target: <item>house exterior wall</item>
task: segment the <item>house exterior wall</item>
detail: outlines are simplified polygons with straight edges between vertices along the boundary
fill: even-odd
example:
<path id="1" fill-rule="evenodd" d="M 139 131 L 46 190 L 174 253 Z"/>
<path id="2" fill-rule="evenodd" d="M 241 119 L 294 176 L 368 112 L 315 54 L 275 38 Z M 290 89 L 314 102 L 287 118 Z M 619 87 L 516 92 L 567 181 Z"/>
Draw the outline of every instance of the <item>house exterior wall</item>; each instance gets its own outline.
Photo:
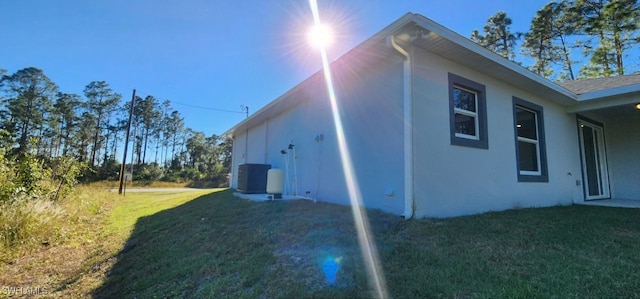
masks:
<path id="1" fill-rule="evenodd" d="M 581 187 L 576 185 L 576 180 L 581 180 L 579 150 L 575 116 L 566 114 L 561 106 L 520 90 L 516 87 L 505 84 L 490 77 L 415 47 L 414 52 L 413 94 L 414 162 L 415 213 L 417 217 L 445 217 L 516 208 L 567 205 L 583 197 Z M 485 85 L 486 91 L 488 138 L 488 150 L 450 144 L 448 72 Z M 512 97 L 514 96 L 543 107 L 549 182 L 518 182 Z"/>
<path id="2" fill-rule="evenodd" d="M 237 188 L 238 177 L 237 175 L 238 165 L 246 163 L 246 148 L 247 144 L 246 139 L 247 135 L 245 131 L 244 133 L 240 134 L 236 134 L 233 138 L 232 156 L 231 175 L 230 188 Z"/>
<path id="3" fill-rule="evenodd" d="M 368 208 L 377 208 L 395 214 L 402 214 L 404 206 L 403 147 L 403 99 L 402 58 L 391 55 L 381 56 L 375 53 L 360 53 L 360 55 L 347 57 L 333 64 L 333 79 L 346 138 L 364 204 Z M 350 204 L 339 153 L 335 127 L 323 77 L 317 75 L 304 82 L 304 88 L 292 95 L 298 102 L 294 107 L 266 120 L 263 124 L 249 129 L 247 138 L 244 133 L 234 137 L 232 176 L 232 188 L 237 187 L 237 165 L 247 162 L 271 164 L 273 168 L 285 169 L 285 181 L 289 182 L 285 189 L 293 193 L 297 176 L 297 195 L 340 204 Z M 286 149 L 290 143 L 294 143 L 296 160 L 294 170 L 293 151 L 288 150 L 289 155 L 280 154 L 282 149 Z M 241 158 L 246 139 L 248 143 L 246 159 Z"/>
<path id="4" fill-rule="evenodd" d="M 640 145 L 640 118 L 614 118 L 608 119 L 605 123 L 605 136 L 607 144 L 607 151 L 611 192 L 612 198 L 627 199 L 633 199 L 640 200 L 640 157 L 639 153 Z"/>
<path id="5" fill-rule="evenodd" d="M 378 208 L 390 213 L 401 214 L 405 206 L 405 176 L 404 153 L 407 137 L 412 141 L 413 197 L 415 217 L 448 217 L 517 208 L 565 205 L 584 202 L 584 188 L 576 114 L 565 112 L 590 110 L 579 115 L 605 124 L 608 165 L 612 196 L 618 198 L 640 199 L 640 159 L 636 149 L 640 148 L 640 119 L 604 118 L 608 113 L 599 112 L 588 103 L 583 106 L 573 93 L 544 83 L 512 64 L 508 65 L 468 46 L 455 36 L 419 16 L 414 16 L 383 31 L 332 64 L 333 78 L 339 113 L 353 164 L 354 177 L 345 178 L 335 125 L 322 73 L 315 74 L 252 118 L 232 130 L 234 138 L 231 187 L 237 188 L 237 167 L 243 163 L 269 163 L 274 168 L 285 169 L 286 193 L 341 204 L 350 204 L 345 181 L 355 181 L 359 187 L 366 208 Z M 517 134 L 514 122 L 514 103 L 532 110 L 542 109 L 546 156 L 543 179 L 518 172 Z M 450 103 L 449 86 L 451 78 L 459 82 L 468 82 L 467 94 L 479 91 L 485 95 L 479 102 L 486 103 L 486 126 L 479 125 L 482 136 L 488 136 L 487 142 L 453 137 L 451 115 L 455 109 Z M 412 53 L 411 136 L 404 136 L 403 57 L 380 39 L 395 33 L 400 43 Z M 420 40 L 412 41 L 410 32 L 419 26 L 430 32 Z M 458 107 L 459 114 L 470 118 L 485 113 Z M 604 98 L 596 99 L 596 103 L 617 103 Z M 296 150 L 287 149 L 291 142 Z M 246 129 L 247 123 L 256 124 Z M 417 46 L 429 48 L 431 52 Z"/>

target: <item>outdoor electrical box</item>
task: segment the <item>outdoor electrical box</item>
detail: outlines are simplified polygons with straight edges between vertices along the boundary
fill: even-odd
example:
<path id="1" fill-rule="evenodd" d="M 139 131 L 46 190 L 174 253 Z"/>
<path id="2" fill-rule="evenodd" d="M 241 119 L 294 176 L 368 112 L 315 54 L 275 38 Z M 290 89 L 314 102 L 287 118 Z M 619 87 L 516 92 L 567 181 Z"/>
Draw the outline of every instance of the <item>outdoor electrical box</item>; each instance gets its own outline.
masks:
<path id="1" fill-rule="evenodd" d="M 241 193 L 250 194 L 266 194 L 268 171 L 272 166 L 269 164 L 256 164 L 249 163 L 245 164 L 238 165 L 238 178 L 237 191 Z"/>

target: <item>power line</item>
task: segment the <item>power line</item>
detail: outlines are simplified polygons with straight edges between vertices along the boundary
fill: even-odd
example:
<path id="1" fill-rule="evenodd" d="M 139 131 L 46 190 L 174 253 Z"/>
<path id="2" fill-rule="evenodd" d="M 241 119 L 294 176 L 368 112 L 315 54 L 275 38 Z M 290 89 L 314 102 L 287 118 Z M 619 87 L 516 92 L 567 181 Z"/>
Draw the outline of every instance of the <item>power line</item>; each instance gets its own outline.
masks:
<path id="1" fill-rule="evenodd" d="M 168 101 L 173 104 L 181 105 L 190 107 L 195 108 L 207 110 L 223 112 L 232 113 L 245 114 L 248 112 L 246 111 L 238 111 L 221 109 L 208 107 L 183 103 L 172 100 L 167 99 L 166 101 Z M 142 93 L 148 96 L 153 96 L 153 95 L 143 91 Z"/>
<path id="2" fill-rule="evenodd" d="M 167 100 L 170 102 L 174 104 L 176 104 L 190 107 L 202 109 L 209 110 L 224 112 L 233 113 L 245 114 L 247 112 L 243 111 L 236 111 L 220 109 L 207 107 L 195 105 L 187 104 L 174 101 L 170 100 Z"/>

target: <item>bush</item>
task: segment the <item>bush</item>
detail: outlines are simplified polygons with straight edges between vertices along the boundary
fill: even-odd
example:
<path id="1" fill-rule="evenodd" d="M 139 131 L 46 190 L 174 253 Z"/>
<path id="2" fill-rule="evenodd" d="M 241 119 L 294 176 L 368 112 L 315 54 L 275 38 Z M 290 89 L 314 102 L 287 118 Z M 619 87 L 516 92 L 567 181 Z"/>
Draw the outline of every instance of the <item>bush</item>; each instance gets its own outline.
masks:
<path id="1" fill-rule="evenodd" d="M 56 201 L 69 195 L 74 189 L 78 182 L 78 178 L 81 173 L 86 167 L 85 163 L 80 163 L 69 157 L 58 157 L 51 159 L 40 159 L 28 154 L 18 157 L 7 157 L 4 151 L 0 151 L 0 202 L 29 199 L 38 200 L 52 200 Z"/>
<path id="2" fill-rule="evenodd" d="M 75 189 L 78 177 L 86 166 L 68 157 L 59 157 L 51 159 L 37 158 L 29 154 L 12 157 L 7 155 L 5 150 L 0 149 L 0 250 L 0 258 L 6 257 L 9 250 L 17 246 L 38 244 L 43 243 L 47 244 L 58 236 L 57 231 L 60 226 L 54 224 L 61 221 L 64 210 L 58 202 L 72 194 Z"/>
<path id="3" fill-rule="evenodd" d="M 163 174 L 163 171 L 157 164 L 153 163 L 148 165 L 139 165 L 141 166 L 140 170 L 134 171 L 134 175 L 133 179 L 136 181 L 142 181 L 148 183 L 160 180 Z"/>
<path id="4" fill-rule="evenodd" d="M 87 164 L 77 162 L 76 160 L 70 157 L 56 157 L 50 161 L 49 165 L 51 172 L 50 180 L 56 184 L 55 194 L 53 196 L 53 200 L 57 200 L 65 198 L 75 190 L 75 186 L 78 184 L 78 180 L 83 170 L 87 168 Z"/>

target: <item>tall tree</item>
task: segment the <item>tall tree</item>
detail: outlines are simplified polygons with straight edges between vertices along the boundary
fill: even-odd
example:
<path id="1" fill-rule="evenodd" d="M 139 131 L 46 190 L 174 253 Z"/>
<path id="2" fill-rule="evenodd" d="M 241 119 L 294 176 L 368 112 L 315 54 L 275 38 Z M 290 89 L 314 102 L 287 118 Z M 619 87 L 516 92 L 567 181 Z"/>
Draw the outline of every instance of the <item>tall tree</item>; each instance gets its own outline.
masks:
<path id="1" fill-rule="evenodd" d="M 233 140 L 230 138 L 224 138 L 220 143 L 217 148 L 218 152 L 219 161 L 222 165 L 227 171 L 231 168 L 232 152 L 233 144 Z"/>
<path id="2" fill-rule="evenodd" d="M 40 132 L 34 131 L 43 127 L 45 113 L 49 111 L 51 104 L 51 99 L 57 90 L 57 86 L 46 76 L 42 70 L 33 67 L 29 67 L 20 70 L 10 76 L 4 75 L 2 79 L 3 86 L 9 95 L 7 102 L 7 106 L 11 116 L 11 122 L 14 128 L 20 136 L 18 143 L 19 145 L 18 152 L 23 154 L 29 151 L 29 141 L 30 137 L 36 137 Z"/>
<path id="3" fill-rule="evenodd" d="M 78 130 L 73 138 L 73 151 L 79 161 L 86 162 L 88 161 L 90 157 L 88 151 L 90 145 L 93 138 L 92 136 L 94 132 L 93 127 L 96 123 L 96 119 L 94 115 L 84 110 L 81 115 L 80 120 L 78 123 Z"/>
<path id="4" fill-rule="evenodd" d="M 162 146 L 163 148 L 161 152 L 161 156 L 160 160 L 161 160 L 164 167 L 168 167 L 167 158 L 168 149 L 171 141 L 169 134 L 169 116 L 173 109 L 171 105 L 169 100 L 164 100 L 162 104 L 162 115 L 161 124 Z"/>
<path id="5" fill-rule="evenodd" d="M 604 7 L 604 12 L 603 16 L 610 28 L 609 37 L 612 41 L 615 53 L 617 73 L 619 75 L 624 75 L 625 71 L 623 59 L 625 55 L 625 51 L 639 43 L 638 38 L 640 38 L 637 31 L 640 27 L 640 3 L 636 0 L 613 0 Z"/>
<path id="6" fill-rule="evenodd" d="M 171 160 L 175 160 L 176 148 L 179 144 L 180 137 L 183 133 L 184 129 L 184 119 L 177 110 L 173 110 L 167 119 L 166 126 L 166 131 L 167 137 L 171 140 L 170 144 L 172 148 L 171 155 Z"/>
<path id="7" fill-rule="evenodd" d="M 549 3 L 542 9 L 537 12 L 531 23 L 529 32 L 525 33 L 522 51 L 523 54 L 532 58 L 535 60 L 534 65 L 530 67 L 530 70 L 539 75 L 547 78 L 551 76 L 553 72 L 552 63 L 559 58 L 553 46 L 553 26 L 552 15 L 550 10 Z"/>
<path id="8" fill-rule="evenodd" d="M 62 155 L 66 156 L 69 150 L 72 136 L 76 130 L 79 119 L 78 116 L 78 109 L 83 104 L 80 96 L 76 94 L 58 93 L 53 107 L 54 114 L 58 116 L 57 119 L 59 122 L 59 131 L 57 135 L 58 139 L 57 145 L 58 149 L 62 148 Z"/>
<path id="9" fill-rule="evenodd" d="M 580 25 L 581 32 L 588 38 L 584 43 L 584 55 L 591 60 L 579 71 L 583 77 L 593 77 L 610 76 L 614 74 L 622 75 L 625 73 L 624 64 L 625 51 L 638 43 L 638 34 L 640 15 L 640 6 L 637 0 L 577 0 L 573 8 L 582 18 Z"/>
<path id="10" fill-rule="evenodd" d="M 477 30 L 472 31 L 471 39 L 480 45 L 500 55 L 505 58 L 513 60 L 515 57 L 515 52 L 514 52 L 519 34 L 515 34 L 510 31 L 510 26 L 512 22 L 511 18 L 508 17 L 504 11 L 500 11 L 489 18 L 483 29 L 484 34 L 480 34 Z"/>
<path id="11" fill-rule="evenodd" d="M 143 147 L 142 164 L 146 163 L 146 156 L 148 145 L 149 137 L 156 134 L 154 133 L 159 129 L 158 125 L 159 125 L 162 114 L 159 107 L 158 101 L 153 96 L 149 95 L 144 98 L 138 105 L 140 113 L 140 119 L 142 127 L 142 136 L 144 144 Z"/>
<path id="12" fill-rule="evenodd" d="M 575 79 L 571 54 L 572 47 L 568 44 L 568 38 L 575 33 L 578 25 L 578 19 L 576 14 L 570 9 L 571 5 L 568 1 L 562 1 L 558 2 L 550 2 L 537 12 L 532 21 L 530 27 L 530 31 L 525 34 L 525 40 L 523 46 L 523 54 L 530 57 L 534 58 L 535 64 L 531 68 L 533 72 L 545 77 L 550 77 L 553 72 L 552 64 L 557 64 L 562 67 L 561 78 Z"/>
<path id="13" fill-rule="evenodd" d="M 95 119 L 93 139 L 93 146 L 91 152 L 90 165 L 95 166 L 96 153 L 99 148 L 99 142 L 103 134 L 103 130 L 107 128 L 110 124 L 111 119 L 111 115 L 118 106 L 122 96 L 112 91 L 108 84 L 104 81 L 93 81 L 85 87 L 84 93 L 87 99 L 87 106 L 88 112 L 92 114 Z"/>
<path id="14" fill-rule="evenodd" d="M 205 158 L 209 153 L 204 133 L 200 132 L 196 132 L 191 130 L 188 130 L 189 137 L 186 141 L 186 151 L 188 155 L 189 160 L 188 162 L 190 167 L 194 168 L 199 166 L 203 161 L 204 163 Z"/>

